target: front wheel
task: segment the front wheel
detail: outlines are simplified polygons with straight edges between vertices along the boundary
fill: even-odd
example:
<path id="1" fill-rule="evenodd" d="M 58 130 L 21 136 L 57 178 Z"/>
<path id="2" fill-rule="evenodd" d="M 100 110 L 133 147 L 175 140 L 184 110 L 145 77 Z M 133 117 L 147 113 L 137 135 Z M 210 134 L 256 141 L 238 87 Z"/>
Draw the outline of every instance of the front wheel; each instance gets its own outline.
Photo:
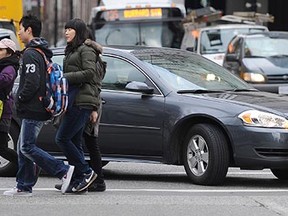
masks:
<path id="1" fill-rule="evenodd" d="M 186 173 L 193 183 L 201 185 L 218 185 L 223 183 L 228 171 L 229 163 L 229 152 L 226 138 L 221 130 L 219 130 L 217 126 L 210 124 L 197 124 L 192 127 L 187 134 L 185 140 L 183 148 L 183 160 Z"/>
<path id="2" fill-rule="evenodd" d="M 15 176 L 17 172 L 17 164 L 12 163 L 9 161 L 1 157 L 0 158 L 0 176 L 3 177 L 8 177 Z M 15 123 L 11 122 L 10 130 L 8 136 L 8 147 L 14 150 L 15 151 L 17 151 L 17 144 L 19 133 L 19 128 Z"/>

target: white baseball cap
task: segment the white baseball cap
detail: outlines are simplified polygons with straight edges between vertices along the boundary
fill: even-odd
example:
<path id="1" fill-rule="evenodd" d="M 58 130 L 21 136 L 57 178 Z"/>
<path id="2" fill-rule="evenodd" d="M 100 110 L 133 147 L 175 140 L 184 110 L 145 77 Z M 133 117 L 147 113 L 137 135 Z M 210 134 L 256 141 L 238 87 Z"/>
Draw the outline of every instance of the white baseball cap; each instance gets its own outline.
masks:
<path id="1" fill-rule="evenodd" d="M 5 39 L 0 40 L 0 48 L 5 49 L 10 48 L 14 53 L 16 50 L 16 44 L 11 40 L 7 38 L 3 38 Z"/>

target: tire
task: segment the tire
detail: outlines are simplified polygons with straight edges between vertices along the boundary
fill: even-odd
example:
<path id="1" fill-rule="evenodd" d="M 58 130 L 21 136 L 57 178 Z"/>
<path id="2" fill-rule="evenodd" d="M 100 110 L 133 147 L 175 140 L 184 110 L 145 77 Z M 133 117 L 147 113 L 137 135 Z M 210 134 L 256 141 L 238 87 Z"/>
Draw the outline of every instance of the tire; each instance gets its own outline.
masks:
<path id="1" fill-rule="evenodd" d="M 16 176 L 17 170 L 18 168 L 16 164 L 14 164 L 7 160 L 1 157 L 0 158 L 0 176 L 3 177 L 12 177 Z M 13 122 L 11 122 L 10 131 L 8 135 L 9 137 L 8 145 L 9 147 L 10 148 L 16 151 L 17 151 L 17 144 L 19 133 L 19 127 Z"/>
<path id="2" fill-rule="evenodd" d="M 222 131 L 217 128 L 217 126 L 210 124 L 197 124 L 192 127 L 188 132 L 186 136 L 183 148 L 183 158 L 184 166 L 186 173 L 191 180 L 194 184 L 205 185 L 219 185 L 223 183 L 228 171 L 229 163 L 229 151 L 226 139 Z"/>
<path id="3" fill-rule="evenodd" d="M 281 180 L 288 180 L 288 169 L 271 169 L 271 171 L 275 177 L 276 177 Z"/>

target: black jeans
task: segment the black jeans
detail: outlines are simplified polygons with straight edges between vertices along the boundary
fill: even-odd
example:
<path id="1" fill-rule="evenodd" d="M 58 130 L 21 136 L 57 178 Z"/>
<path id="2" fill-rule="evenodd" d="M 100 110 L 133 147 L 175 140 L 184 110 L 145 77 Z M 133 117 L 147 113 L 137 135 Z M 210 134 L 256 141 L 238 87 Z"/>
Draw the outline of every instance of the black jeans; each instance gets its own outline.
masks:
<path id="1" fill-rule="evenodd" d="M 9 148 L 8 147 L 8 133 L 6 132 L 1 132 L 0 130 L 0 156 L 13 163 L 17 165 L 18 165 L 18 157 L 17 152 Z"/>
<path id="2" fill-rule="evenodd" d="M 97 175 L 97 177 L 95 181 L 97 183 L 102 183 L 104 182 L 104 178 L 102 170 L 102 161 L 101 154 L 98 142 L 98 138 L 93 136 L 88 135 L 88 134 L 85 133 L 83 134 L 84 138 L 86 147 L 89 153 L 90 159 L 90 165 Z"/>

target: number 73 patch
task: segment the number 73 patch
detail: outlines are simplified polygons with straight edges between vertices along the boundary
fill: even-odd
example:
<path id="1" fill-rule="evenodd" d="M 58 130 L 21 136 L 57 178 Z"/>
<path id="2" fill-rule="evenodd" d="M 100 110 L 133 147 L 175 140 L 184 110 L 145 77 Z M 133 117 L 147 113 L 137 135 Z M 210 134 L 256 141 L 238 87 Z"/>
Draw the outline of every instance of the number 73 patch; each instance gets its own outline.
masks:
<path id="1" fill-rule="evenodd" d="M 26 73 L 34 73 L 36 71 L 36 67 L 35 64 L 27 64 L 25 65 L 26 67 Z"/>

